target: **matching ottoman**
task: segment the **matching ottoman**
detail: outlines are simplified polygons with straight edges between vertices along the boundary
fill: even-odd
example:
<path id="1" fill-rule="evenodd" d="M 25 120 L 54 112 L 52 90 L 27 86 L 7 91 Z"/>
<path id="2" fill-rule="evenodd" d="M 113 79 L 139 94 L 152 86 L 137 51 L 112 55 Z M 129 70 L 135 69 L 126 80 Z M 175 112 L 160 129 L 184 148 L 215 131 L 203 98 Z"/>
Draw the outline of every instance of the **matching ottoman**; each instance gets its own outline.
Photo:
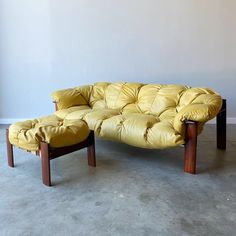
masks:
<path id="1" fill-rule="evenodd" d="M 61 119 L 54 115 L 40 118 L 16 123 L 11 125 L 6 131 L 7 144 L 8 164 L 10 167 L 14 167 L 13 146 L 18 147 L 27 151 L 32 152 L 41 157 L 42 167 L 42 175 L 43 183 L 48 186 L 52 186 L 51 185 L 50 160 L 54 159 L 58 157 L 78 150 L 87 147 L 88 165 L 96 167 L 95 146 L 94 135 L 93 131 L 90 131 L 86 123 L 81 120 L 71 120 Z"/>

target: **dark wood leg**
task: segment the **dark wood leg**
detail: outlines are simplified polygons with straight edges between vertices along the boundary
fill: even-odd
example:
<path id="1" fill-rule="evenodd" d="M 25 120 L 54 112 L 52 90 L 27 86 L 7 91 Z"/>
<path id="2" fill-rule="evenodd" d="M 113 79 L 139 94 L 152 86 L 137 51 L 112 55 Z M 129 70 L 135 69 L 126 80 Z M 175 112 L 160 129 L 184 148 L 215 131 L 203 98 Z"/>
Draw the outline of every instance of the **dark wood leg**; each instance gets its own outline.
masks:
<path id="1" fill-rule="evenodd" d="M 42 179 L 44 184 L 48 186 L 51 186 L 51 180 L 50 163 L 49 151 L 49 147 L 48 143 L 42 142 L 40 144 L 41 157 L 42 167 Z"/>
<path id="2" fill-rule="evenodd" d="M 52 102 L 55 104 L 55 110 L 58 111 L 58 103 L 55 101 Z"/>
<path id="3" fill-rule="evenodd" d="M 8 164 L 10 167 L 14 167 L 14 163 L 13 150 L 13 145 L 10 143 L 9 138 L 9 131 L 10 130 L 6 129 L 6 136 L 7 152 L 8 160 Z"/>
<path id="4" fill-rule="evenodd" d="M 187 121 L 186 124 L 186 139 L 185 150 L 184 167 L 184 171 L 191 174 L 196 174 L 196 160 L 197 142 L 197 123 L 195 122 Z"/>
<path id="5" fill-rule="evenodd" d="M 223 104 L 221 110 L 217 116 L 217 148 L 220 149 L 225 150 L 226 148 L 226 118 L 227 112 L 226 99 L 223 99 Z"/>
<path id="6" fill-rule="evenodd" d="M 91 166 L 96 167 L 96 161 L 95 146 L 95 140 L 94 133 L 92 130 L 88 138 L 87 157 L 88 155 L 88 165 Z"/>

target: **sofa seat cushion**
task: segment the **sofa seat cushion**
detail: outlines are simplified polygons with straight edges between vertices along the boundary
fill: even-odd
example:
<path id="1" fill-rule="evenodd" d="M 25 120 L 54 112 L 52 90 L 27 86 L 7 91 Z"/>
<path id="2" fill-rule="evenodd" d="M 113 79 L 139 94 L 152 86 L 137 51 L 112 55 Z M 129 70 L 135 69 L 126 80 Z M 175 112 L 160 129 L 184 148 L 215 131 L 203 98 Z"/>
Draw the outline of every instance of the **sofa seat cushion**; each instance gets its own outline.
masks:
<path id="1" fill-rule="evenodd" d="M 54 114 L 61 119 L 83 119 L 84 116 L 92 110 L 90 107 L 85 105 L 86 106 L 78 106 L 72 107 L 65 109 L 60 110 L 55 112 Z"/>
<path id="2" fill-rule="evenodd" d="M 108 108 L 106 109 L 92 110 L 88 113 L 85 115 L 83 120 L 87 123 L 90 130 L 94 130 L 96 132 L 94 133 L 99 133 L 100 131 L 101 126 L 104 121 L 114 116 L 116 116 L 120 114 L 120 110 L 118 109 L 108 109 Z"/>
<path id="3" fill-rule="evenodd" d="M 156 116 L 152 115 L 139 114 L 132 113 L 128 114 L 117 115 L 110 118 L 106 119 L 98 124 L 97 125 L 95 132 L 100 137 L 117 141 L 124 142 L 130 145 L 146 148 L 163 148 L 177 146 L 184 143 L 183 137 L 174 130 L 173 125 L 173 119 L 161 120 Z"/>
<path id="4" fill-rule="evenodd" d="M 107 108 L 95 110 L 85 106 L 81 107 L 73 107 L 59 111 L 55 113 L 58 117 L 70 120 L 82 119 L 86 122 L 90 130 L 94 130 L 95 134 L 100 137 L 107 139 L 110 139 L 126 143 L 135 146 L 147 148 L 163 148 L 180 145 L 184 143 L 184 139 L 173 127 L 174 120 L 174 116 L 172 112 L 168 112 L 162 113 L 160 117 L 155 115 L 138 113 L 122 112 L 118 109 L 109 109 Z"/>
<path id="5" fill-rule="evenodd" d="M 84 121 L 78 119 L 74 120 L 61 119 L 54 115 L 49 116 L 31 120 L 27 120 L 22 122 L 18 122 L 14 124 L 9 127 L 9 139 L 10 143 L 16 146 L 26 150 L 33 151 L 39 151 L 40 142 L 47 142 L 51 146 L 56 148 L 74 145 L 83 141 L 87 138 L 90 132 L 87 125 Z"/>

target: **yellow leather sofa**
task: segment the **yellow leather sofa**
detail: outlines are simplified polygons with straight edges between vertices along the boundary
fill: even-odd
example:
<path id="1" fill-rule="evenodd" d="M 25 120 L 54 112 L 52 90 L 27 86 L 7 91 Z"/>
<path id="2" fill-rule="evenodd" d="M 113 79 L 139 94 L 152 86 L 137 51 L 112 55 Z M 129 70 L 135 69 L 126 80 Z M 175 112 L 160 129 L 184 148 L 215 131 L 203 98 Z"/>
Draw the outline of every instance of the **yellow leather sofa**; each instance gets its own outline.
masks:
<path id="1" fill-rule="evenodd" d="M 57 108 L 55 115 L 61 119 L 72 120 L 82 119 L 86 122 L 90 130 L 93 130 L 98 137 L 121 142 L 138 147 L 144 148 L 159 149 L 178 146 L 185 145 L 185 171 L 191 173 L 195 173 L 196 169 L 196 150 L 197 136 L 202 130 L 204 124 L 215 117 L 220 113 L 222 105 L 222 99 L 220 95 L 211 89 L 205 88 L 195 88 L 179 85 L 144 84 L 138 83 L 128 83 L 124 82 L 114 83 L 101 82 L 91 85 L 78 87 L 57 91 L 52 94 L 55 103 Z"/>

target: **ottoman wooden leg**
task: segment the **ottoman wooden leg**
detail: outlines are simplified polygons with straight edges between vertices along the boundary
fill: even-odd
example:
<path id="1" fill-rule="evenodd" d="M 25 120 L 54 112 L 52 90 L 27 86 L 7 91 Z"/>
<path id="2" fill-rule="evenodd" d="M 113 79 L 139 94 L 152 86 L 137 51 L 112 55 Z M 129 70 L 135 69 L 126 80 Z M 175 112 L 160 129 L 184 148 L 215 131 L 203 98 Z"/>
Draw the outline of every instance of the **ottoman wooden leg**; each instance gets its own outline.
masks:
<path id="1" fill-rule="evenodd" d="M 88 155 L 88 165 L 91 166 L 96 167 L 96 161 L 95 146 L 95 142 L 94 133 L 92 130 L 88 138 L 87 157 Z"/>
<path id="2" fill-rule="evenodd" d="M 7 150 L 8 164 L 10 167 L 14 167 L 14 163 L 13 150 L 13 145 L 10 143 L 9 138 L 9 131 L 10 130 L 6 129 L 6 138 Z"/>
<path id="3" fill-rule="evenodd" d="M 42 142 L 40 144 L 41 157 L 42 167 L 42 179 L 44 184 L 48 186 L 51 186 L 51 180 L 50 163 L 49 151 L 49 147 L 48 143 Z"/>

